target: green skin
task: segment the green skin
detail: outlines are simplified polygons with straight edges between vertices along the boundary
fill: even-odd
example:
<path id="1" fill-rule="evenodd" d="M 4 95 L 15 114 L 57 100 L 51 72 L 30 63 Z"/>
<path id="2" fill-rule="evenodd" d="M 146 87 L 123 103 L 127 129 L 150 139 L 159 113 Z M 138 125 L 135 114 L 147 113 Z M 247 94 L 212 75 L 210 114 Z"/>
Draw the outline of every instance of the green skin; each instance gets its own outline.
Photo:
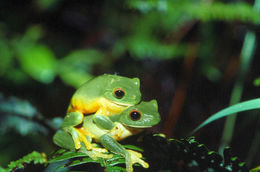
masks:
<path id="1" fill-rule="evenodd" d="M 158 112 L 158 106 L 156 100 L 153 100 L 149 102 L 142 102 L 138 105 L 132 106 L 126 109 L 120 114 L 107 117 L 103 115 L 91 115 L 84 117 L 83 128 L 91 134 L 91 136 L 86 136 L 91 143 L 92 138 L 99 142 L 108 150 L 117 154 L 124 156 L 126 160 L 126 168 L 128 172 L 133 171 L 132 166 L 135 163 L 140 163 L 143 167 L 148 168 L 148 164 L 141 159 L 142 155 L 140 153 L 130 150 L 125 149 L 122 145 L 117 142 L 117 141 L 136 133 L 136 131 L 140 131 L 145 128 L 152 127 L 160 122 L 160 116 Z M 70 149 L 74 149 L 74 145 L 70 135 L 66 132 L 62 131 L 63 132 L 57 132 L 54 137 L 54 142 L 60 146 L 66 148 Z M 69 126 L 74 123 L 77 123 L 77 114 L 74 113 L 70 115 L 75 117 L 75 121 L 71 121 L 71 123 L 65 123 Z M 117 135 L 117 132 L 123 133 L 127 133 L 126 135 L 122 134 Z M 139 114 L 133 114 L 133 112 L 137 112 L 138 110 Z M 62 126 L 65 127 L 65 125 Z"/>
<path id="2" fill-rule="evenodd" d="M 74 149 L 78 149 L 81 147 L 80 140 L 80 133 L 76 132 L 75 126 L 82 124 L 84 119 L 84 115 L 93 114 L 98 115 L 111 116 L 120 113 L 125 109 L 130 106 L 137 104 L 141 101 L 140 82 L 138 78 L 133 78 L 133 79 L 116 75 L 105 74 L 94 78 L 84 84 L 78 89 L 76 91 L 71 100 L 71 103 L 68 109 L 68 112 L 61 127 L 63 131 L 67 132 L 67 136 L 71 135 L 73 139 L 75 147 Z M 124 95 L 121 97 L 117 97 L 114 91 L 119 88 L 124 91 Z M 91 147 L 87 148 L 91 150 Z"/>
<path id="3" fill-rule="evenodd" d="M 99 76 L 92 79 L 87 82 L 77 89 L 72 98 L 72 102 L 74 98 L 83 100 L 85 105 L 86 104 L 90 104 L 97 99 L 102 98 L 104 98 L 113 102 L 116 104 L 126 106 L 131 106 L 137 104 L 141 101 L 140 82 L 141 81 L 137 78 L 130 78 L 124 77 L 117 75 L 104 74 L 104 75 Z M 122 88 L 120 89 L 124 90 L 125 94 L 122 98 L 117 98 L 114 94 L 114 90 L 118 88 Z"/>

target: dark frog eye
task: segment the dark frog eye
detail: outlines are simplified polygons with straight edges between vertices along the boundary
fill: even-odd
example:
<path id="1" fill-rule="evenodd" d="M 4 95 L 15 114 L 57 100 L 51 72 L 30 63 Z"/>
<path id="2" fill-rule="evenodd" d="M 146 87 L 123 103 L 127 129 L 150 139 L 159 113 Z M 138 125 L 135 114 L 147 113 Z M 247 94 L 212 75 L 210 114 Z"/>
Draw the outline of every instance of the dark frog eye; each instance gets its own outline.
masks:
<path id="1" fill-rule="evenodd" d="M 131 120 L 136 121 L 140 119 L 141 117 L 141 113 L 140 112 L 136 110 L 131 110 L 133 111 L 130 111 L 129 115 L 131 119 Z"/>
<path id="2" fill-rule="evenodd" d="M 116 98 L 120 99 L 124 97 L 125 93 L 124 90 L 120 89 L 122 88 L 118 88 L 114 90 L 114 94 Z"/>

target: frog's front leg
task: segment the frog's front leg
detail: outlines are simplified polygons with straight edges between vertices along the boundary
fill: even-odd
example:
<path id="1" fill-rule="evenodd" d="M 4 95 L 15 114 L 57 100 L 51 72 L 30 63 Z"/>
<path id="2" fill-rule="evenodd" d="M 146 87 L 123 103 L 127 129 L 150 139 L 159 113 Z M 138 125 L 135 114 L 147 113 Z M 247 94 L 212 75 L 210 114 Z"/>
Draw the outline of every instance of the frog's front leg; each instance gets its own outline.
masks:
<path id="1" fill-rule="evenodd" d="M 141 164 L 144 168 L 148 168 L 149 166 L 149 164 L 142 160 L 142 154 L 134 151 L 132 150 L 128 150 L 126 149 L 120 144 L 110 136 L 107 134 L 105 134 L 101 136 L 100 141 L 103 146 L 112 152 L 119 154 L 125 157 L 126 168 L 127 172 L 132 172 L 133 170 L 133 164 L 137 163 Z"/>
<path id="2" fill-rule="evenodd" d="M 65 133 L 67 132 L 71 135 L 74 142 L 75 148 L 75 149 L 79 149 L 81 146 L 81 144 L 79 143 L 83 142 L 88 150 L 92 149 L 92 145 L 91 145 L 90 141 L 87 140 L 86 135 L 86 134 L 81 131 L 85 131 L 75 127 L 83 123 L 84 116 L 82 113 L 78 112 L 71 112 L 66 115 L 62 124 L 61 127 L 63 131 L 63 133 L 57 135 L 57 137 L 53 137 L 59 140 L 59 142 L 63 140 L 62 138 L 67 135 Z M 65 138 L 67 138 L 66 136 Z"/>

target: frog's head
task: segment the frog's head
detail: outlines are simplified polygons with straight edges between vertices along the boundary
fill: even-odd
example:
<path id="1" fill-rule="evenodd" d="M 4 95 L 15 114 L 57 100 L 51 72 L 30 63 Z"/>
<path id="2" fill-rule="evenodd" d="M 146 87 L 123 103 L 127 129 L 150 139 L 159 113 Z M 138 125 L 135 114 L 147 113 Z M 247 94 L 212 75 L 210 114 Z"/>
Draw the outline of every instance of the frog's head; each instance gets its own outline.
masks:
<path id="1" fill-rule="evenodd" d="M 119 118 L 119 122 L 127 126 L 137 128 L 146 128 L 151 127 L 159 123 L 160 121 L 160 115 L 159 115 L 157 102 L 156 100 L 152 100 L 148 102 L 143 102 L 143 101 L 139 104 L 128 108 L 121 113 Z"/>
<path id="2" fill-rule="evenodd" d="M 129 78 L 116 75 L 107 75 L 108 80 L 106 88 L 104 93 L 104 97 L 113 102 L 120 105 L 128 106 L 138 104 L 141 100 L 140 84 L 140 80 L 137 78 Z"/>

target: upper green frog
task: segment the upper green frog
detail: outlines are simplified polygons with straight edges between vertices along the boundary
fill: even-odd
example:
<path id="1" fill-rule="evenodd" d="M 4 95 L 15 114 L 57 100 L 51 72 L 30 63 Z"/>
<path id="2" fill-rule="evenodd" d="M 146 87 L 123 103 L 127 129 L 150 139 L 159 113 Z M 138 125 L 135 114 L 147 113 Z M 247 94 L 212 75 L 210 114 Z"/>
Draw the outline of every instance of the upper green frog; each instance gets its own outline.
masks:
<path id="1" fill-rule="evenodd" d="M 71 134 L 75 145 L 75 149 L 79 149 L 81 147 L 80 140 L 82 140 L 81 135 L 79 131 L 75 130 L 75 126 L 82 124 L 85 115 L 93 114 L 107 116 L 111 116 L 115 114 L 119 114 L 125 109 L 130 106 L 137 104 L 141 101 L 140 82 L 138 78 L 129 78 L 117 75 L 105 74 L 94 78 L 90 80 L 77 89 L 71 99 L 71 102 L 68 108 L 68 112 L 65 117 L 61 129 L 62 129 Z M 70 114 L 73 112 L 79 112 L 72 115 Z"/>
<path id="2" fill-rule="evenodd" d="M 121 140 L 127 137 L 137 133 L 141 131 L 145 128 L 151 127 L 157 124 L 160 120 L 160 116 L 158 112 L 158 106 L 156 100 L 153 100 L 149 102 L 142 102 L 139 104 L 129 107 L 119 114 L 115 114 L 108 117 L 107 116 L 95 114 L 96 115 L 89 115 L 84 118 L 83 126 L 74 129 L 77 132 L 72 132 L 72 137 L 74 133 L 74 135 L 79 135 L 80 141 L 84 145 L 86 149 L 81 148 L 81 151 L 86 152 L 90 157 L 95 158 L 99 157 L 104 158 L 111 158 L 111 156 L 107 154 L 103 154 L 108 150 L 117 154 L 124 156 L 126 161 L 126 170 L 129 172 L 133 171 L 132 165 L 135 163 L 141 164 L 144 168 L 148 168 L 150 166 L 140 158 L 142 158 L 142 154 L 138 152 L 131 150 L 126 149 L 120 144 L 117 141 Z M 71 121 L 67 123 L 65 119 L 63 124 L 64 130 L 56 133 L 54 137 L 54 142 L 58 145 L 70 149 L 74 149 L 74 145 L 70 135 L 65 131 L 66 127 L 70 128 L 69 123 L 74 123 Z M 93 138 L 96 142 L 100 142 L 105 148 L 98 148 L 91 143 Z M 77 112 L 70 113 L 71 119 L 77 120 Z"/>
<path id="3" fill-rule="evenodd" d="M 90 80 L 84 84 L 79 88 L 76 91 L 72 97 L 71 102 L 68 109 L 68 112 L 78 111 L 84 114 L 93 114 L 91 113 L 102 114 L 108 116 L 115 114 L 119 114 L 126 108 L 133 105 L 137 104 L 141 101 L 140 82 L 139 78 L 133 78 L 133 79 L 117 75 L 105 74 L 94 78 Z"/>

